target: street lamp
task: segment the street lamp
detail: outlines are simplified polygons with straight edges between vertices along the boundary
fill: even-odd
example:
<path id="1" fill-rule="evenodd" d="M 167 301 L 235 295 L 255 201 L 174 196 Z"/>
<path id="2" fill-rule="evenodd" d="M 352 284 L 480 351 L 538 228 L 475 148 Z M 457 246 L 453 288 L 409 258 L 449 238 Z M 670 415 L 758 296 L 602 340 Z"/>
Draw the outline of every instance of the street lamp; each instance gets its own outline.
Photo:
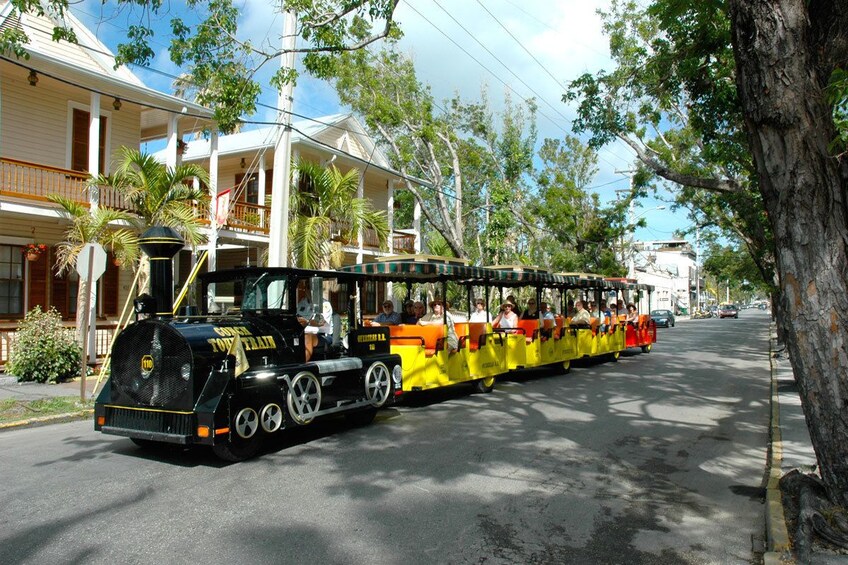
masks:
<path id="1" fill-rule="evenodd" d="M 662 205 L 646 210 L 641 213 L 637 216 L 634 216 L 634 203 L 632 198 L 629 204 L 629 226 L 631 230 L 630 234 L 629 253 L 628 278 L 635 278 L 635 259 L 634 238 L 635 222 L 648 213 L 654 211 L 662 210 L 666 209 L 666 206 Z"/>

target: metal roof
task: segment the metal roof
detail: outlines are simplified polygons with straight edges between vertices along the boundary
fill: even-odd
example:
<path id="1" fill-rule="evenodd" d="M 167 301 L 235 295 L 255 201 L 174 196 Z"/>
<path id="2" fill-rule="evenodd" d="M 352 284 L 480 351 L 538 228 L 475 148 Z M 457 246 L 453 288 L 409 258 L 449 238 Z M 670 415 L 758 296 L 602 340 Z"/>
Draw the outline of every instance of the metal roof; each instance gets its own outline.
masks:
<path id="1" fill-rule="evenodd" d="M 368 278 L 390 281 L 408 281 L 421 282 L 450 280 L 465 284 L 486 284 L 505 287 L 536 286 L 562 288 L 598 288 L 623 290 L 638 286 L 627 282 L 605 280 L 601 275 L 588 275 L 577 273 L 561 273 L 553 274 L 541 268 L 516 265 L 483 267 L 469 266 L 466 260 L 457 258 L 419 255 L 385 257 L 373 262 L 344 266 L 341 270 L 345 272 L 361 274 Z"/>

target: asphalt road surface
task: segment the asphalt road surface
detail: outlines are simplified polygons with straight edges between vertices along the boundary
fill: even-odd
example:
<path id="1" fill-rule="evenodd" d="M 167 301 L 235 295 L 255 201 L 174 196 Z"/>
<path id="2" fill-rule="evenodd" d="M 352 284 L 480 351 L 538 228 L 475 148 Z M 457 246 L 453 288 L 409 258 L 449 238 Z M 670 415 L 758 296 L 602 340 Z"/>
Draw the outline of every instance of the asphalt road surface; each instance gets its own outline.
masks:
<path id="1" fill-rule="evenodd" d="M 471 395 L 465 387 L 421 395 L 411 404 L 383 411 L 372 426 L 351 429 L 341 421 L 313 425 L 288 435 L 256 459 L 236 464 L 222 464 L 206 451 L 151 455 L 125 439 L 93 433 L 90 421 L 0 433 L 0 563 L 295 563 L 299 564 L 538 563 L 625 563 L 630 564 L 757 563 L 756 540 L 763 538 L 763 479 L 768 439 L 769 389 L 767 315 L 748 309 L 738 319 L 681 321 L 675 328 L 659 329 L 660 340 L 651 354 L 627 353 L 616 363 L 582 363 L 565 376 L 543 371 L 525 372 L 499 382 L 492 395 Z"/>

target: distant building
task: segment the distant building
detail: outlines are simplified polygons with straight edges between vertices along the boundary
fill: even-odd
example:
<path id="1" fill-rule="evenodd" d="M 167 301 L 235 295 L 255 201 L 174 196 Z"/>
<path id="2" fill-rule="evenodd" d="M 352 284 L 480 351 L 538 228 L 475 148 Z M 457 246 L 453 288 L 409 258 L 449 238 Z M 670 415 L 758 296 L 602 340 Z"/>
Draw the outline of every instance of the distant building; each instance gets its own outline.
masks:
<path id="1" fill-rule="evenodd" d="M 696 254 L 690 243 L 686 240 L 675 239 L 639 242 L 635 242 L 635 276 L 639 282 L 656 286 L 652 307 L 672 309 L 675 313 L 691 312 L 691 305 L 696 304 L 697 281 Z"/>

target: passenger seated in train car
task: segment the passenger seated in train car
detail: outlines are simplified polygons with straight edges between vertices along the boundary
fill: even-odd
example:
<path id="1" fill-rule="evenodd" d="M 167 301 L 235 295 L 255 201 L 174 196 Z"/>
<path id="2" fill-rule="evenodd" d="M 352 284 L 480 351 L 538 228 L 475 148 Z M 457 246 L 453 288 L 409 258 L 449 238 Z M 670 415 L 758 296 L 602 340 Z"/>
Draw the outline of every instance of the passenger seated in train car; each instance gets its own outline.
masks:
<path id="1" fill-rule="evenodd" d="M 639 317 L 635 304 L 629 304 L 627 308 L 627 315 L 626 322 L 634 325 L 638 323 Z"/>
<path id="2" fill-rule="evenodd" d="M 591 319 L 591 315 L 588 310 L 584 309 L 584 302 L 579 300 L 575 302 L 575 313 L 573 317 L 572 315 L 571 322 L 572 326 L 576 325 L 588 327 Z"/>
<path id="3" fill-rule="evenodd" d="M 458 337 L 455 329 L 454 320 L 450 313 L 444 313 L 444 305 L 441 300 L 437 299 L 430 302 L 431 312 L 423 316 L 417 323 L 419 325 L 440 325 L 447 324 L 447 338 L 446 343 L 447 347 L 451 353 L 456 352 L 458 348 Z"/>
<path id="4" fill-rule="evenodd" d="M 521 316 L 522 310 L 517 300 L 513 294 L 509 294 L 506 301 L 512 304 L 512 308 L 514 313 L 519 317 Z"/>
<path id="5" fill-rule="evenodd" d="M 600 331 L 603 333 L 608 330 L 608 323 L 611 323 L 612 319 L 612 314 L 611 310 L 607 306 L 606 301 L 602 299 L 600 302 L 600 319 L 601 317 Z"/>
<path id="6" fill-rule="evenodd" d="M 536 301 L 533 297 L 527 301 L 527 309 L 520 315 L 520 319 L 526 320 L 537 319 L 539 318 L 539 312 L 536 306 Z"/>
<path id="7" fill-rule="evenodd" d="M 514 311 L 515 306 L 510 302 L 506 302 L 501 305 L 499 314 L 495 318 L 492 323 L 494 328 L 501 328 L 508 329 L 517 327 L 519 318 Z"/>
<path id="8" fill-rule="evenodd" d="M 416 318 L 416 323 L 420 319 L 427 314 L 425 304 L 421 301 L 416 301 L 413 306 L 413 310 Z"/>
<path id="9" fill-rule="evenodd" d="M 541 318 L 543 320 L 555 320 L 555 316 L 552 310 L 550 305 L 546 302 L 542 302 L 540 306 Z"/>
<path id="10" fill-rule="evenodd" d="M 573 299 L 568 299 L 567 304 L 566 317 L 573 317 L 576 312 L 575 309 L 575 304 Z"/>
<path id="11" fill-rule="evenodd" d="M 372 320 L 371 325 L 374 326 L 390 326 L 402 324 L 401 314 L 394 311 L 394 306 L 392 300 L 385 300 L 382 305 L 382 311 Z"/>
<path id="12" fill-rule="evenodd" d="M 401 314 L 401 324 L 416 324 L 418 320 L 418 316 L 416 315 L 414 307 L 414 302 L 408 299 L 404 304 L 404 308 Z"/>
<path id="13" fill-rule="evenodd" d="M 485 305 L 485 301 L 481 298 L 477 298 L 475 301 L 475 307 L 474 311 L 470 315 L 469 321 L 473 323 L 484 323 L 489 321 L 489 314 L 486 310 Z"/>
<path id="14" fill-rule="evenodd" d="M 300 281 L 297 288 L 297 295 L 298 299 L 296 315 L 298 320 L 304 328 L 304 344 L 306 353 L 305 360 L 309 361 L 313 354 L 314 350 L 320 346 L 328 346 L 332 344 L 333 326 L 333 310 L 328 298 L 324 296 L 322 302 L 322 310 L 319 314 L 314 312 L 307 287 L 306 281 Z"/>

